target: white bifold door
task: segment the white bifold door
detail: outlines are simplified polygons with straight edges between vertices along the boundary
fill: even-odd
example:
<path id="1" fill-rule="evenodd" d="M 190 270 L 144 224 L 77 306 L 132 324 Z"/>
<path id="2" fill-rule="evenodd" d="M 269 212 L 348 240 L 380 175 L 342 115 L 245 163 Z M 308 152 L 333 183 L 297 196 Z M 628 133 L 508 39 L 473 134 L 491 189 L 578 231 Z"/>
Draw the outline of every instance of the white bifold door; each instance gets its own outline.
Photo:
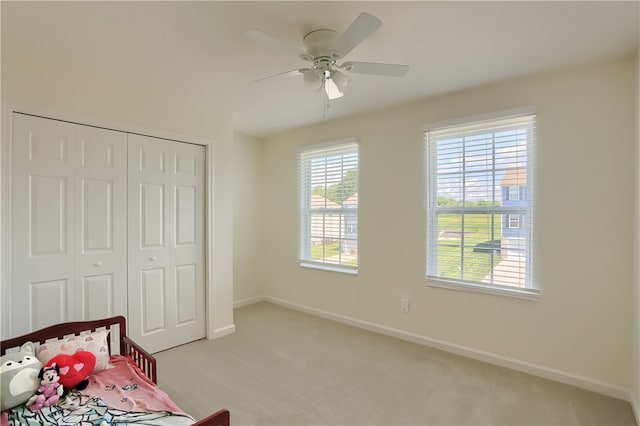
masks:
<path id="1" fill-rule="evenodd" d="M 128 223 L 129 227 L 128 299 L 129 311 L 129 335 L 152 353 L 204 337 L 205 333 L 204 318 L 205 298 L 204 289 L 204 225 L 203 216 L 205 157 L 205 147 L 136 135 L 129 135 L 128 199 L 129 207 Z"/>
<path id="2" fill-rule="evenodd" d="M 11 284 L 11 335 L 17 335 L 62 321 L 94 319 L 127 313 L 126 179 L 127 163 L 127 137 L 126 133 L 46 119 L 15 113 L 13 117 L 12 144 L 11 239 L 12 243 Z"/>
<path id="3" fill-rule="evenodd" d="M 11 233 L 10 334 L 14 336 L 59 322 L 94 319 L 117 315 L 127 316 L 130 335 L 151 353 L 202 338 L 205 334 L 204 202 L 205 148 L 200 146 L 15 113 L 12 118 Z"/>

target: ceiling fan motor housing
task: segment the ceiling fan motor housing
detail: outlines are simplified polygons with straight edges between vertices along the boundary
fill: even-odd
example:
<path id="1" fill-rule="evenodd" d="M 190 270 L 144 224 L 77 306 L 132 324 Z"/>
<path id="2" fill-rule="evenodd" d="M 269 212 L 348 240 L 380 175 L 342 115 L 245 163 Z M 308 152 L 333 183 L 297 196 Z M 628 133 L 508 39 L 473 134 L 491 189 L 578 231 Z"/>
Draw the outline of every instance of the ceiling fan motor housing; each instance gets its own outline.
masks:
<path id="1" fill-rule="evenodd" d="M 320 30 L 315 30 L 307 34 L 303 39 L 305 45 L 310 56 L 312 56 L 312 60 L 322 57 L 332 58 L 330 50 L 336 40 L 337 34 L 334 30 L 324 29 L 318 29 Z"/>

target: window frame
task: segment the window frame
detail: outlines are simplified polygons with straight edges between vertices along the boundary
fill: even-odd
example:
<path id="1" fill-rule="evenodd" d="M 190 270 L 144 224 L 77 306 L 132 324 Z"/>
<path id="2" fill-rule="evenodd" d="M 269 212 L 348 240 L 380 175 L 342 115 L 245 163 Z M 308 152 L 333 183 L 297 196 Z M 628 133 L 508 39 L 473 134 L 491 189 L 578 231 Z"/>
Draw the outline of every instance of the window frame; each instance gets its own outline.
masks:
<path id="1" fill-rule="evenodd" d="M 436 277 L 429 275 L 429 271 L 436 270 L 438 257 L 431 254 L 437 252 L 438 239 L 433 237 L 430 223 L 437 201 L 437 170 L 430 162 L 434 155 L 435 145 L 428 142 L 428 133 L 443 128 L 478 124 L 482 122 L 514 118 L 522 116 L 532 116 L 534 129 L 537 125 L 537 110 L 530 106 L 485 114 L 432 123 L 423 127 L 425 154 L 425 197 L 426 249 L 426 285 L 457 290 L 479 292 L 533 300 L 539 300 L 541 291 L 535 280 L 533 265 L 533 258 L 536 243 L 533 235 L 535 212 L 535 203 L 533 195 L 535 191 L 535 173 L 536 169 L 535 146 L 537 142 L 537 135 L 534 131 L 533 144 L 527 144 L 527 181 L 526 190 L 528 194 L 526 207 L 510 207 L 500 212 L 506 216 L 510 214 L 525 214 L 525 223 L 527 238 L 526 270 L 525 287 L 518 288 L 504 285 L 466 281 Z M 491 208 L 474 207 L 465 209 L 465 213 L 481 212 L 488 213 Z M 461 213 L 462 209 L 450 208 L 452 212 L 456 211 Z M 520 187 L 519 200 L 523 198 L 522 193 L 522 187 Z M 520 225 L 523 226 L 521 215 Z M 493 209 L 494 214 L 498 213 Z"/>
<path id="2" fill-rule="evenodd" d="M 355 205 L 343 205 L 339 208 L 312 208 L 310 204 L 313 189 L 309 175 L 311 171 L 308 167 L 307 161 L 314 159 L 340 155 L 347 155 L 355 153 L 358 157 L 355 169 L 359 172 L 360 167 L 359 150 L 359 144 L 357 138 L 348 138 L 325 143 L 301 147 L 298 154 L 298 164 L 299 230 L 300 234 L 298 259 L 301 267 L 318 269 L 349 274 L 357 274 L 359 266 L 357 257 L 355 266 L 340 262 L 338 263 L 328 262 L 324 260 L 318 261 L 311 259 L 312 238 L 311 229 L 313 225 L 311 217 L 312 212 L 335 214 L 340 215 L 340 239 L 342 240 L 347 231 L 348 224 L 346 220 L 347 215 L 356 217 L 356 227 L 355 246 L 358 251 L 359 232 L 357 223 L 359 216 L 359 202 Z M 355 190 L 359 198 L 359 179 Z M 323 238 L 326 231 L 325 224 L 323 220 Z"/>

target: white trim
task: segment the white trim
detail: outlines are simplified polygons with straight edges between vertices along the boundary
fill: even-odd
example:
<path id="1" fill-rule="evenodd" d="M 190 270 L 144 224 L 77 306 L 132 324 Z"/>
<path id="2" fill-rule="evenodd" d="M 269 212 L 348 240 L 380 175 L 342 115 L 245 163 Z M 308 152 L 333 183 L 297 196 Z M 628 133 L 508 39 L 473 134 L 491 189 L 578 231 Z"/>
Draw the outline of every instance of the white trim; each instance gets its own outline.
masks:
<path id="1" fill-rule="evenodd" d="M 11 118 L 13 110 L 5 105 L 4 101 L 2 104 L 2 140 L 0 144 L 0 259 L 0 308 L 2 312 L 0 319 L 0 335 L 4 338 L 8 338 L 11 324 L 10 311 L 11 287 L 9 284 L 11 281 L 11 252 L 10 248 L 11 234 L 11 207 L 10 203 L 11 195 L 11 152 L 12 122 Z"/>
<path id="2" fill-rule="evenodd" d="M 639 407 L 633 403 L 631 396 L 631 390 L 611 383 L 536 364 L 440 340 L 430 338 L 342 315 L 286 301 L 282 299 L 267 296 L 260 298 L 255 298 L 256 301 L 267 301 L 291 309 L 339 322 L 348 325 L 429 347 L 495 365 L 577 387 L 619 399 L 632 402 L 635 410 Z"/>
<path id="3" fill-rule="evenodd" d="M 439 128 L 455 126 L 496 119 L 513 117 L 523 115 L 532 115 L 537 113 L 537 108 L 534 105 L 518 107 L 482 114 L 475 115 L 428 123 L 422 126 L 422 131 L 427 132 Z"/>
<path id="4" fill-rule="evenodd" d="M 354 275 L 358 275 L 358 267 L 353 268 L 353 267 L 335 265 L 315 263 L 306 260 L 302 260 L 300 264 L 301 267 L 306 268 L 323 270 L 348 274 Z"/>
<path id="5" fill-rule="evenodd" d="M 257 296 L 255 297 L 249 298 L 236 301 L 235 300 L 233 305 L 235 309 L 261 302 L 265 301 L 265 298 L 261 296 Z"/>
<path id="6" fill-rule="evenodd" d="M 507 286 L 497 287 L 499 286 L 484 285 L 480 283 L 465 282 L 459 281 L 449 281 L 438 279 L 431 277 L 427 277 L 427 285 L 433 287 L 456 290 L 463 291 L 482 293 L 498 295 L 530 300 L 539 300 L 540 296 L 540 292 L 538 289 L 530 288 L 511 288 Z"/>
<path id="7" fill-rule="evenodd" d="M 206 337 L 210 340 L 214 339 L 229 335 L 235 333 L 236 329 L 235 325 L 233 324 L 232 324 L 227 326 L 215 329 L 211 334 Z"/>
<path id="8" fill-rule="evenodd" d="M 303 154 L 306 152 L 311 152 L 318 150 L 327 150 L 335 147 L 336 149 L 342 145 L 349 145 L 351 144 L 359 146 L 359 140 L 355 137 L 348 137 L 343 139 L 327 141 L 300 146 L 298 149 L 298 154 Z"/>
<path id="9" fill-rule="evenodd" d="M 67 122 L 153 137 L 191 144 L 203 145 L 206 151 L 205 156 L 206 179 L 205 188 L 205 230 L 206 235 L 204 248 L 206 268 L 205 277 L 205 294 L 207 295 L 205 305 L 205 333 L 207 338 L 217 337 L 218 330 L 236 329 L 233 324 L 210 332 L 211 317 L 214 313 L 210 295 L 214 293 L 215 286 L 213 270 L 214 242 L 214 201 L 213 168 L 214 142 L 208 139 L 138 126 L 109 120 L 104 120 L 3 99 L 1 104 L 2 112 L 2 142 L 0 146 L 0 212 L 2 216 L 0 223 L 0 294 L 1 298 L 0 307 L 2 311 L 0 331 L 2 338 L 9 337 L 10 323 L 10 293 L 11 237 L 10 217 L 11 207 L 10 203 L 11 197 L 11 130 L 13 113 L 19 113 Z"/>
<path id="10" fill-rule="evenodd" d="M 210 325 L 214 323 L 213 317 L 214 312 L 212 299 L 214 295 L 214 259 L 215 254 L 214 250 L 215 246 L 214 231 L 215 233 L 214 220 L 214 201 L 215 197 L 214 188 L 214 175 L 213 168 L 215 152 L 215 146 L 212 144 L 207 146 L 206 155 L 206 169 L 205 176 L 207 189 L 205 202 L 207 214 L 205 218 L 205 262 L 206 266 L 205 275 L 205 280 L 207 284 L 205 287 L 205 320 L 206 324 L 205 333 L 207 339 L 211 339 L 215 337 L 215 333 L 211 331 L 214 328 Z"/>

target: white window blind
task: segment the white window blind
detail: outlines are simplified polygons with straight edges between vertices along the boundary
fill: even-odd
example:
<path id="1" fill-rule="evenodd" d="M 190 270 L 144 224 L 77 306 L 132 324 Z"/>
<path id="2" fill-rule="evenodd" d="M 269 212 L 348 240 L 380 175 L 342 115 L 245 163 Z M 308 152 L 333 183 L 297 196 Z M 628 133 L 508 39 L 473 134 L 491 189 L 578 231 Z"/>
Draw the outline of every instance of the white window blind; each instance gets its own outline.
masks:
<path id="1" fill-rule="evenodd" d="M 432 283 L 491 290 L 496 289 L 512 292 L 536 292 L 532 281 L 533 253 L 533 187 L 535 132 L 535 115 L 522 115 L 433 129 L 425 132 L 426 153 L 427 225 L 427 278 Z"/>
<path id="2" fill-rule="evenodd" d="M 358 146 L 356 142 L 351 141 L 327 147 L 311 148 L 302 152 L 299 159 L 299 169 L 301 229 L 300 258 L 304 266 L 330 267 L 352 272 L 356 270 L 358 265 Z"/>

